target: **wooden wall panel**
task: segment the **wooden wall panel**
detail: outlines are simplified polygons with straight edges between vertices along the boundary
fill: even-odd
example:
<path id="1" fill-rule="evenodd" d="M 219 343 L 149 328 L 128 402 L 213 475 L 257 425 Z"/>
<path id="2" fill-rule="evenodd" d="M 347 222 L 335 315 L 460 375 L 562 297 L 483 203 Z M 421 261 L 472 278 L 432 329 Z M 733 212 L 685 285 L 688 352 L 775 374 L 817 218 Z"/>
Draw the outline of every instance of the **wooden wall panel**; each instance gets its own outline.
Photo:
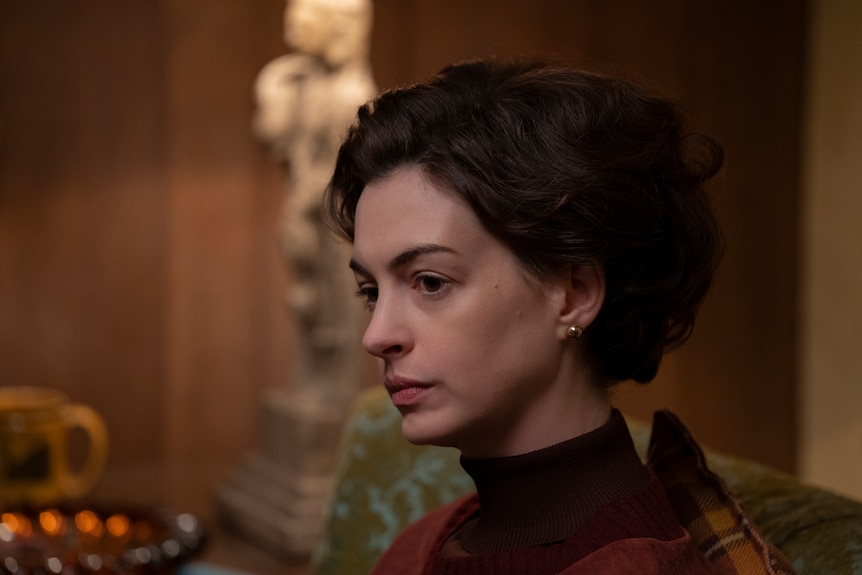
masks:
<path id="1" fill-rule="evenodd" d="M 276 250 L 275 229 L 283 176 L 250 134 L 252 79 L 263 64 L 282 52 L 281 0 L 167 0 L 85 1 L 11 0 L 0 3 L 0 384 L 28 383 L 60 387 L 105 412 L 114 436 L 114 460 L 213 458 L 232 460 L 255 441 L 258 389 L 288 383 L 290 336 L 282 296 L 286 281 Z M 422 80 L 448 62 L 484 54 L 550 53 L 591 69 L 620 71 L 684 101 L 695 123 L 720 135 L 728 150 L 727 169 L 712 190 L 731 233 L 731 249 L 691 343 L 668 359 L 657 382 L 644 390 L 620 390 L 620 405 L 642 416 L 661 404 L 675 408 L 707 443 L 789 469 L 794 466 L 795 388 L 796 216 L 805 1 L 577 0 L 377 0 L 372 60 L 380 88 Z"/>
<path id="2" fill-rule="evenodd" d="M 157 454 L 161 428 L 160 396 L 164 382 L 163 325 L 165 310 L 163 298 L 165 195 L 161 170 L 164 133 L 160 92 L 160 52 L 151 34 L 159 16 L 149 3 L 86 5 L 38 1 L 34 2 L 4 2 L 0 8 L 0 84 L 0 288 L 0 384 L 45 385 L 65 389 L 75 398 L 92 403 L 104 413 L 114 434 L 114 450 L 152 458 Z"/>
<path id="3" fill-rule="evenodd" d="M 199 457 L 233 459 L 254 443 L 258 389 L 286 383 L 288 326 L 283 304 L 284 274 L 275 247 L 275 221 L 282 194 L 282 175 L 251 135 L 252 81 L 262 63 L 284 50 L 280 40 L 282 1 L 230 2 L 54 2 L 14 0 L 0 6 L 0 134 L 0 384 L 35 384 L 61 388 L 77 399 L 91 403 L 104 414 L 112 433 L 112 461 Z"/>
<path id="4" fill-rule="evenodd" d="M 171 137 L 166 159 L 171 257 L 166 279 L 169 335 L 166 395 L 167 427 L 172 440 L 167 447 L 170 459 L 183 459 L 192 455 L 212 457 L 224 452 L 238 453 L 249 444 L 248 430 L 257 411 L 258 389 L 288 381 L 265 381 L 266 366 L 289 361 L 287 346 L 270 358 L 263 353 L 269 347 L 262 337 L 271 335 L 270 321 L 287 331 L 288 325 L 279 290 L 285 283 L 279 266 L 276 275 L 266 269 L 277 260 L 274 227 L 282 194 L 281 175 L 262 147 L 255 144 L 250 131 L 253 110 L 252 85 L 257 71 L 268 59 L 281 51 L 281 3 L 269 2 L 271 10 L 261 12 L 261 4 L 250 2 L 162 2 L 170 56 L 165 66 L 168 108 L 167 124 Z M 197 430 L 189 428 L 189 416 L 194 413 Z M 272 237 L 256 233 L 263 227 Z M 255 313 L 263 305 L 270 313 Z"/>

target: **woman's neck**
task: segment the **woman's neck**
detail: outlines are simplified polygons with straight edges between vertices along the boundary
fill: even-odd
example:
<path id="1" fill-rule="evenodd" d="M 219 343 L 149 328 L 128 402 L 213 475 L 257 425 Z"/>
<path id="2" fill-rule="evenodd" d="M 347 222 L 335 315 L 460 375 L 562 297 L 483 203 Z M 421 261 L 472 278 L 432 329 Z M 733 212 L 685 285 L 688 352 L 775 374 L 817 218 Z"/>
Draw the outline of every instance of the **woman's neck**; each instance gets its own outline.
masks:
<path id="1" fill-rule="evenodd" d="M 515 414 L 510 413 L 491 423 L 488 429 L 478 429 L 452 446 L 460 450 L 463 457 L 470 459 L 509 457 L 533 452 L 586 434 L 605 425 L 609 420 L 613 407 L 607 389 L 583 381 L 572 383 L 572 376 L 561 377 L 543 389 L 537 389 L 529 399 L 524 401 L 522 409 Z"/>

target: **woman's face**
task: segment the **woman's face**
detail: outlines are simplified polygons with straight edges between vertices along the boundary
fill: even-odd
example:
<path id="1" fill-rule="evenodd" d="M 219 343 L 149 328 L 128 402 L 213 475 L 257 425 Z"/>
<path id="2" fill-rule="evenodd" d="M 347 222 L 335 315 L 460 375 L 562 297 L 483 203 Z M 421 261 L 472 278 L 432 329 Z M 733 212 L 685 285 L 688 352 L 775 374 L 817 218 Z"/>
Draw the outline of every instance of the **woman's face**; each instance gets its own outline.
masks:
<path id="1" fill-rule="evenodd" d="M 567 407 L 572 379 L 571 341 L 566 341 L 558 315 L 565 304 L 565 290 L 555 283 L 533 280 L 518 265 L 510 249 L 485 230 L 470 207 L 453 192 L 440 189 L 426 179 L 418 168 L 402 168 L 386 178 L 367 185 L 356 208 L 353 268 L 360 293 L 372 315 L 363 339 L 364 348 L 382 361 L 384 382 L 403 417 L 402 430 L 410 442 L 458 447 L 466 456 L 483 457 L 521 454 L 572 436 Z"/>

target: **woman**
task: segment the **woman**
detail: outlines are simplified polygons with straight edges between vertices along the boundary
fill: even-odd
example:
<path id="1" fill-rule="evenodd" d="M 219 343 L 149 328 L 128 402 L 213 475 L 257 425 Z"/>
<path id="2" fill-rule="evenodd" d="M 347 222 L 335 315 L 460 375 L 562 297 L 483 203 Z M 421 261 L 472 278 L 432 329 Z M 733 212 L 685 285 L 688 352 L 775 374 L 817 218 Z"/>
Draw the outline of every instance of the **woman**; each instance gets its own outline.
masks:
<path id="1" fill-rule="evenodd" d="M 353 245 L 351 268 L 371 318 L 362 345 L 382 363 L 384 384 L 403 417 L 402 430 L 410 442 L 456 447 L 478 493 L 433 512 L 406 530 L 379 562 L 373 573 L 524 573 L 713 573 L 675 516 L 656 477 L 639 461 L 622 416 L 612 407 L 610 389 L 622 380 L 651 381 L 665 351 L 687 339 L 721 254 L 722 234 L 701 187 L 719 169 L 724 152 L 713 137 L 684 134 L 681 112 L 667 101 L 649 96 L 625 82 L 552 65 L 475 61 L 449 66 L 428 83 L 386 93 L 364 107 L 341 148 L 326 199 L 331 221 Z"/>

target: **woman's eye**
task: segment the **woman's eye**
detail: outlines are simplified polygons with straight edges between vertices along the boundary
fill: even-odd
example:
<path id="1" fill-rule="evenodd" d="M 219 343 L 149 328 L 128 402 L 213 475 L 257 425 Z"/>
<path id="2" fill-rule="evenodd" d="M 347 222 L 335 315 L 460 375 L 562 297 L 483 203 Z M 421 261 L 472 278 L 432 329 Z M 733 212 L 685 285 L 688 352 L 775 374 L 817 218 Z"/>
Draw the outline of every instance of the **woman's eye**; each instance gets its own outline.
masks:
<path id="1" fill-rule="evenodd" d="M 362 301 L 364 307 L 369 310 L 373 310 L 374 306 L 378 298 L 378 288 L 373 286 L 360 286 L 356 294 Z"/>
<path id="2" fill-rule="evenodd" d="M 417 279 L 419 289 L 424 292 L 430 294 L 436 294 L 442 291 L 449 285 L 449 281 L 441 277 L 433 275 L 420 275 Z"/>

